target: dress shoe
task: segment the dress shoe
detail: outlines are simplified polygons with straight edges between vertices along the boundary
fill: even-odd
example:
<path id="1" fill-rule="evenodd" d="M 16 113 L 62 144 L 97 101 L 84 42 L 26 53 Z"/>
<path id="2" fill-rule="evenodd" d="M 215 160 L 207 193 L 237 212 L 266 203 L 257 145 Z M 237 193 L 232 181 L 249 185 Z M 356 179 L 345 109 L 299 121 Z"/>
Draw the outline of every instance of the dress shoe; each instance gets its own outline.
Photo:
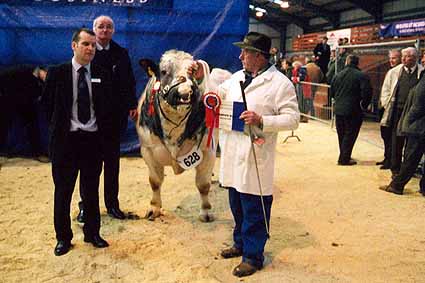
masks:
<path id="1" fill-rule="evenodd" d="M 56 247 L 55 245 L 54 253 L 56 256 L 60 256 L 66 254 L 71 249 L 72 245 L 70 241 L 64 241 L 60 240 L 59 242 L 58 240 Z"/>
<path id="2" fill-rule="evenodd" d="M 97 248 L 105 248 L 109 246 L 108 242 L 103 239 L 100 235 L 96 235 L 91 237 L 85 236 L 84 238 L 84 242 L 91 243 L 92 243 L 93 246 Z"/>
<path id="3" fill-rule="evenodd" d="M 384 160 L 376 162 L 376 165 L 384 165 L 385 161 L 386 160 Z"/>
<path id="4" fill-rule="evenodd" d="M 392 185 L 388 185 L 386 186 L 380 186 L 379 189 L 387 192 L 393 193 L 399 195 L 403 195 L 403 191 L 398 190 L 391 186 Z"/>
<path id="5" fill-rule="evenodd" d="M 384 170 L 390 169 L 391 168 L 390 164 L 383 163 L 379 168 L 379 169 Z"/>
<path id="6" fill-rule="evenodd" d="M 50 160 L 47 156 L 41 155 L 39 155 L 35 157 L 36 160 L 42 163 L 49 163 L 50 161 Z"/>
<path id="7" fill-rule="evenodd" d="M 122 219 L 121 220 L 126 218 L 125 214 L 118 208 L 112 208 L 107 210 L 108 215 L 109 215 L 114 218 L 118 219 Z"/>
<path id="8" fill-rule="evenodd" d="M 85 221 L 85 211 L 84 209 L 80 209 L 79 212 L 78 216 L 77 217 L 77 221 L 80 223 L 84 223 Z"/>
<path id="9" fill-rule="evenodd" d="M 241 262 L 239 265 L 234 268 L 232 274 L 238 277 L 242 277 L 251 275 L 255 273 L 258 269 L 262 269 L 261 268 L 257 268 L 249 263 L 247 262 Z"/>
<path id="10" fill-rule="evenodd" d="M 232 248 L 225 249 L 221 251 L 221 256 L 224 258 L 231 258 L 238 257 L 242 256 L 242 251 L 239 249 L 235 247 L 230 247 Z"/>
<path id="11" fill-rule="evenodd" d="M 351 166 L 356 164 L 358 163 L 354 160 L 351 159 L 347 162 L 342 162 L 338 161 L 338 165 L 343 166 Z"/>

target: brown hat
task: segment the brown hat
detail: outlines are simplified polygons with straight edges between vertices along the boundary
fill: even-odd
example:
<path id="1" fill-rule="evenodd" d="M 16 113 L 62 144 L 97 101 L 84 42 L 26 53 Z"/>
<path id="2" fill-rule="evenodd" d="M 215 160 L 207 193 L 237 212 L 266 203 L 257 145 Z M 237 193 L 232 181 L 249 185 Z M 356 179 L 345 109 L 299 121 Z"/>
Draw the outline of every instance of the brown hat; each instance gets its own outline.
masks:
<path id="1" fill-rule="evenodd" d="M 249 32 L 244 38 L 243 42 L 237 42 L 233 43 L 234 45 L 239 47 L 243 49 L 251 50 L 259 52 L 266 54 L 270 54 L 269 53 L 271 46 L 271 39 L 266 35 L 256 32 Z"/>

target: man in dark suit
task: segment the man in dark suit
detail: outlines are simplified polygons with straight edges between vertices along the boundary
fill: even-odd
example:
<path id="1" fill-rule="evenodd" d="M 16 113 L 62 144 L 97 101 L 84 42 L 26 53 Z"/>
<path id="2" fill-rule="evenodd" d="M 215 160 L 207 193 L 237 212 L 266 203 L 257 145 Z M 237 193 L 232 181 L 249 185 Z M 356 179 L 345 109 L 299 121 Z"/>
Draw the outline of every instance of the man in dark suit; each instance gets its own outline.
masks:
<path id="1" fill-rule="evenodd" d="M 40 137 L 40 131 L 38 123 L 38 115 L 37 111 L 38 101 L 41 96 L 43 84 L 45 80 L 47 72 L 44 68 L 27 65 L 18 65 L 0 71 L 0 149 L 7 157 L 10 153 L 6 145 L 8 134 L 12 121 L 18 118 L 24 123 L 29 141 L 32 157 L 42 162 L 49 162 L 48 158 L 43 153 Z"/>
<path id="2" fill-rule="evenodd" d="M 363 120 L 363 112 L 368 106 L 371 100 L 372 90 L 368 76 L 358 69 L 359 59 L 356 55 L 348 55 L 345 63 L 346 67 L 339 73 L 335 77 L 331 85 L 331 94 L 335 99 L 335 108 L 334 112 L 336 116 L 336 126 L 338 137 L 340 153 L 338 161 L 338 165 L 356 165 L 355 161 L 351 159 L 351 154 Z"/>
<path id="3" fill-rule="evenodd" d="M 112 93 L 110 73 L 91 62 L 96 50 L 95 34 L 90 30 L 82 28 L 76 31 L 72 39 L 72 47 L 74 55 L 71 62 L 56 66 L 49 69 L 45 90 L 43 96 L 47 103 L 49 122 L 49 151 L 52 163 L 52 174 L 55 187 L 54 200 L 54 223 L 57 241 L 54 253 L 58 256 L 65 254 L 70 250 L 73 236 L 70 220 L 70 207 L 72 196 L 78 173 L 80 174 L 80 183 L 85 188 L 83 192 L 83 201 L 86 212 L 85 223 L 83 227 L 84 241 L 91 243 L 98 248 L 108 247 L 108 243 L 99 235 L 100 225 L 99 198 L 98 194 L 99 178 L 101 171 L 101 152 L 99 148 L 100 137 L 104 132 L 109 132 L 115 119 L 113 109 L 116 105 Z"/>
<path id="4" fill-rule="evenodd" d="M 313 52 L 316 60 L 315 62 L 317 63 L 321 70 L 323 74 L 327 74 L 328 66 L 330 59 L 331 50 L 329 45 L 327 43 L 328 39 L 325 35 L 322 39 L 322 42 L 317 44 Z"/>
<path id="5" fill-rule="evenodd" d="M 134 120 L 137 114 L 137 100 L 135 94 L 135 80 L 127 50 L 118 45 L 112 38 L 114 31 L 114 22 L 110 17 L 102 15 L 96 18 L 93 22 L 93 30 L 96 35 L 96 46 L 97 52 L 92 62 L 99 65 L 111 72 L 113 90 L 117 103 L 116 111 L 119 117 L 114 124 L 111 134 L 102 137 L 101 142 L 103 166 L 104 166 L 104 199 L 106 208 L 109 215 L 117 219 L 125 219 L 125 215 L 120 209 L 118 196 L 119 192 L 120 143 L 120 137 L 125 134 L 127 127 L 128 115 Z M 80 201 L 80 212 L 77 219 L 80 223 L 84 221 L 84 207 Z M 85 188 L 80 187 L 80 191 Z"/>

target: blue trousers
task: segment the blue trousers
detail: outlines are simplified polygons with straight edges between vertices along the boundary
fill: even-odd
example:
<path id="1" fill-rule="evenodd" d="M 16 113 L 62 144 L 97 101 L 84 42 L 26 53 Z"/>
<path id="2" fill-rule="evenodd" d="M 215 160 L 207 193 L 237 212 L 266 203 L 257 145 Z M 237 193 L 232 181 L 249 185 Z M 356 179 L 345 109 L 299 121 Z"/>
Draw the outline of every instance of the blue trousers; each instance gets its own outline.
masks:
<path id="1" fill-rule="evenodd" d="M 242 251 L 243 253 L 242 261 L 250 264 L 260 269 L 263 265 L 264 258 L 263 254 L 268 235 L 267 234 L 260 196 L 237 192 L 235 188 L 228 188 L 229 192 L 229 200 L 230 206 L 235 222 L 235 227 L 233 232 L 234 246 Z M 271 207 L 273 199 L 273 196 L 263 196 L 266 214 L 266 219 L 269 228 Z"/>

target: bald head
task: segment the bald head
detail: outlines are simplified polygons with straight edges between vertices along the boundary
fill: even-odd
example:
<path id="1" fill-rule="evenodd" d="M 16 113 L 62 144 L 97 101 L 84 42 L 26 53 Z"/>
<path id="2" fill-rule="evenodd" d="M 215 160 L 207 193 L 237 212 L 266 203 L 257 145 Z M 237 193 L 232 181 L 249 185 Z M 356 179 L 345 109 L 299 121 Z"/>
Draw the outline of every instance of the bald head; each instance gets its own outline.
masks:
<path id="1" fill-rule="evenodd" d="M 114 27 L 114 23 L 111 17 L 104 15 L 102 15 L 98 17 L 93 21 L 93 30 L 96 35 L 96 41 L 101 45 L 104 47 L 108 45 L 111 40 L 115 30 Z"/>

